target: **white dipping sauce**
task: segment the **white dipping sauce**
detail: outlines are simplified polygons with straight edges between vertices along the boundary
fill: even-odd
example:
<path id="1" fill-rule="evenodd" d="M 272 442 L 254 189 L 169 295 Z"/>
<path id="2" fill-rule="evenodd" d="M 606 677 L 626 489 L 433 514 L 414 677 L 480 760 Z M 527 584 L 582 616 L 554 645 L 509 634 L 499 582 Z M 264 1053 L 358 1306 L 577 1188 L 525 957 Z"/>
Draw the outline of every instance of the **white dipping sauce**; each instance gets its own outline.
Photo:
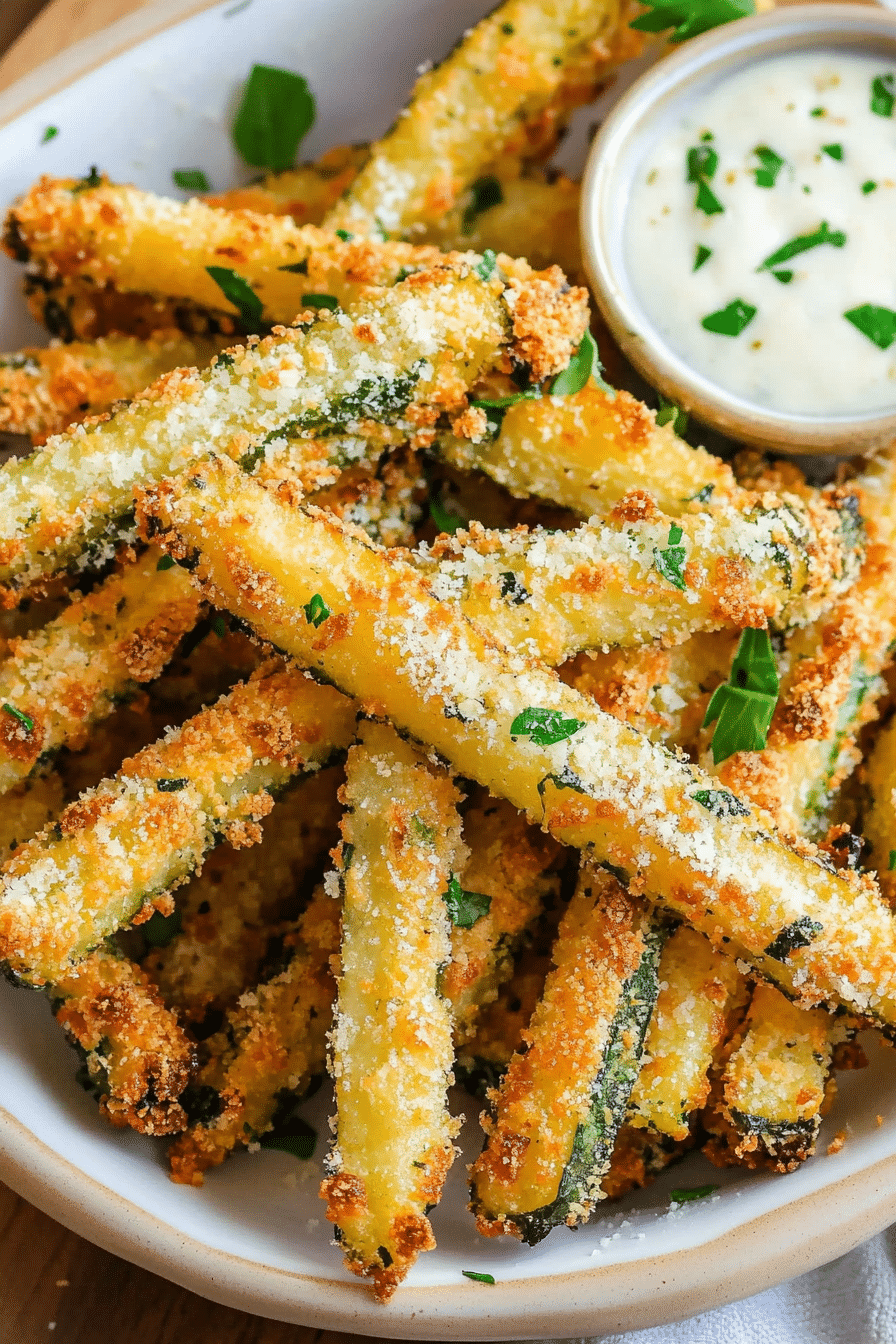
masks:
<path id="1" fill-rule="evenodd" d="M 689 367 L 749 402 L 773 409 L 819 416 L 861 414 L 896 408 L 896 117 L 871 111 L 872 81 L 884 75 L 883 108 L 896 70 L 879 56 L 833 51 L 800 52 L 770 59 L 719 80 L 664 126 L 634 178 L 626 219 L 626 264 L 638 298 L 655 327 Z M 707 215 L 694 205 L 700 184 L 687 180 L 688 151 L 702 146 L 715 151 L 719 162 L 705 184 L 724 211 Z M 821 244 L 773 267 L 793 274 L 784 284 L 761 263 L 797 236 L 816 234 L 824 223 L 843 245 Z M 737 336 L 705 331 L 700 322 L 737 300 L 757 311 Z M 885 350 L 843 316 L 867 305 L 887 311 L 876 316 L 879 340 L 893 340 Z M 756 185 L 760 146 L 784 161 L 771 187 Z M 710 257 L 695 271 L 698 248 L 711 249 Z"/>

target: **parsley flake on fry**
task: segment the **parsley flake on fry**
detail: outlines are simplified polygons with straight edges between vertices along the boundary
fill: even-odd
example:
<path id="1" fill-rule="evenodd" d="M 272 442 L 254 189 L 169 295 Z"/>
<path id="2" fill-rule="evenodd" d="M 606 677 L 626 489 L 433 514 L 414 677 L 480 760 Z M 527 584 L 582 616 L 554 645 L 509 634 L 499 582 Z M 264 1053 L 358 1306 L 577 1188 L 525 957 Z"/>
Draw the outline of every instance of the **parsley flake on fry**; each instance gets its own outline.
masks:
<path id="1" fill-rule="evenodd" d="M 562 711 L 530 706 L 515 717 L 510 728 L 510 737 L 529 736 L 534 745 L 543 746 L 552 745 L 568 739 L 584 726 L 584 722 L 575 718 L 564 716 Z"/>
<path id="2" fill-rule="evenodd" d="M 716 723 L 712 741 L 713 760 L 716 766 L 738 751 L 757 751 L 766 747 L 767 735 L 779 696 L 779 681 L 769 635 L 766 630 L 746 629 L 741 636 L 728 681 L 719 686 L 711 697 L 703 723 L 704 728 Z"/>

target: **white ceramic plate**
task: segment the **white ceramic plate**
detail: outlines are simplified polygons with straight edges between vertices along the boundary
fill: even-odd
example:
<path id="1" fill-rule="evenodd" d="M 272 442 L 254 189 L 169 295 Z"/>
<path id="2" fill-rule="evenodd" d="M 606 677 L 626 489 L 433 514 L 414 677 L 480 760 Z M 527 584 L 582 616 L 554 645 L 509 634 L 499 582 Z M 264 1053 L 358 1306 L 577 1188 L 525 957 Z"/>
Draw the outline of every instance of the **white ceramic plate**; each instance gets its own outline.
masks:
<path id="1" fill-rule="evenodd" d="M 365 1288 L 342 1269 L 316 1194 L 321 1167 L 272 1152 L 237 1156 L 196 1191 L 169 1183 L 160 1144 L 108 1128 L 74 1080 L 75 1063 L 41 996 L 1 986 L 0 996 L 0 1177 L 39 1207 L 104 1247 L 223 1303 L 286 1320 L 389 1337 L 483 1339 L 595 1334 L 668 1322 L 759 1290 L 841 1254 L 890 1222 L 896 1179 L 896 1069 L 873 1041 L 871 1070 L 842 1078 L 842 1093 L 815 1158 L 789 1177 L 716 1172 L 696 1156 L 577 1233 L 559 1228 L 538 1248 L 478 1238 L 465 1212 L 464 1163 L 454 1165 L 445 1199 L 433 1216 L 439 1249 L 421 1259 L 389 1308 L 376 1307 Z M 115 178 L 168 192 L 173 168 L 201 167 L 219 189 L 242 176 L 227 134 L 240 85 L 254 60 L 288 66 L 307 75 L 318 99 L 319 119 L 304 151 L 380 133 L 404 101 L 420 62 L 445 53 L 460 32 L 488 8 L 488 0 L 305 0 L 234 0 L 202 10 L 201 0 L 165 0 L 56 60 L 0 99 L 0 203 L 9 200 L 43 172 L 81 175 L 95 163 Z M 0 262 L 1 348 L 43 338 L 24 313 L 15 266 Z M 593 110 L 584 111 L 562 155 L 569 168 L 580 168 Z M 670 1189 L 718 1182 L 719 1194 L 671 1211 Z M 329 1098 L 321 1094 L 306 1111 L 324 1135 Z M 498 1282 L 489 1288 L 462 1278 L 461 1269 L 491 1272 Z M 841 1127 L 849 1131 L 843 1151 L 827 1157 L 826 1144 Z M 478 1145 L 472 1124 L 464 1148 L 469 1158 Z M 40 144 L 46 126 L 59 127 L 57 139 Z M 474 1118 L 478 1103 L 456 1098 Z"/>

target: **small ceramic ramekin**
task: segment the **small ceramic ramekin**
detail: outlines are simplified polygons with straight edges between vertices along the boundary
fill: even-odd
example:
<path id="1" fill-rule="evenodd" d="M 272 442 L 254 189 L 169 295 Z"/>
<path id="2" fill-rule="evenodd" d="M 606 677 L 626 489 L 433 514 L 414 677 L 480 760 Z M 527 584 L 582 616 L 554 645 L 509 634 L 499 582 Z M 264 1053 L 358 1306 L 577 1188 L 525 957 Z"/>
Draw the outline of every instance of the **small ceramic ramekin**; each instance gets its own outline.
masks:
<path id="1" fill-rule="evenodd" d="M 689 41 L 642 76 L 612 110 L 592 145 L 583 185 L 581 219 L 583 255 L 597 302 L 617 343 L 638 372 L 671 401 L 729 437 L 761 448 L 801 454 L 856 453 L 896 438 L 896 409 L 862 416 L 821 417 L 773 410 L 740 397 L 694 370 L 671 349 L 641 305 L 626 266 L 624 230 L 632 182 L 654 140 L 657 126 L 678 114 L 720 78 L 767 58 L 796 51 L 833 50 L 872 52 L 896 63 L 896 13 L 866 5 L 819 3 L 788 7 L 731 23 Z"/>

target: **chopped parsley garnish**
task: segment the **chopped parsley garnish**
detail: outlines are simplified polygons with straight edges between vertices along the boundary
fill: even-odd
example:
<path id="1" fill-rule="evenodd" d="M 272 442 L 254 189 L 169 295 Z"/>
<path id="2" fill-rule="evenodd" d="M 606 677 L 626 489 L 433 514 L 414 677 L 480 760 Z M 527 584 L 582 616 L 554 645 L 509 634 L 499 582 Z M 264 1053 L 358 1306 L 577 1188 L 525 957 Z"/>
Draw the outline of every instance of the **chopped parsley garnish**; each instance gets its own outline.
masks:
<path id="1" fill-rule="evenodd" d="M 716 722 L 712 740 L 713 761 L 717 765 L 738 751 L 758 751 L 766 746 L 768 731 L 778 699 L 779 682 L 770 639 L 766 630 L 745 629 L 742 633 L 728 681 L 717 688 L 711 697 L 703 723 L 704 728 Z"/>
<path id="2" fill-rule="evenodd" d="M 308 258 L 303 259 L 303 260 L 276 268 L 282 272 L 305 275 L 308 275 Z"/>
<path id="3" fill-rule="evenodd" d="M 896 850 L 890 850 L 888 860 L 888 871 L 896 871 Z"/>
<path id="4" fill-rule="evenodd" d="M 182 925 L 182 913 L 180 909 L 175 909 L 171 914 L 166 916 L 157 911 L 143 924 L 139 926 L 139 930 L 147 944 L 152 947 L 161 948 L 167 947 L 181 931 Z"/>
<path id="5" fill-rule="evenodd" d="M 819 228 L 811 233 L 796 236 L 763 260 L 756 269 L 758 271 L 773 270 L 796 256 L 822 245 L 828 244 L 841 249 L 847 241 L 846 234 L 841 231 L 832 231 L 827 222 L 822 222 Z"/>
<path id="6" fill-rule="evenodd" d="M 878 185 L 876 181 L 868 179 L 861 186 L 862 193 L 866 195 L 871 193 L 877 189 Z"/>
<path id="7" fill-rule="evenodd" d="M 676 1203 L 684 1203 L 704 1198 L 712 1194 L 720 1188 L 718 1185 L 708 1184 L 700 1187 L 676 1189 L 670 1192 L 670 1201 Z"/>
<path id="8" fill-rule="evenodd" d="M 412 813 L 410 820 L 411 830 L 413 831 L 415 839 L 421 843 L 430 845 L 434 842 L 436 835 L 436 827 L 425 822 L 417 813 Z"/>
<path id="9" fill-rule="evenodd" d="M 211 629 L 219 639 L 223 639 L 227 633 L 227 623 L 224 616 L 219 613 L 211 621 Z"/>
<path id="10" fill-rule="evenodd" d="M 176 186 L 186 191 L 210 192 L 211 188 L 205 173 L 200 169 L 174 169 L 172 173 L 172 178 Z"/>
<path id="11" fill-rule="evenodd" d="M 689 414 L 681 408 L 660 395 L 660 407 L 656 414 L 656 424 L 660 426 L 671 423 L 676 434 L 683 436 L 687 432 L 689 421 Z"/>
<path id="12" fill-rule="evenodd" d="M 456 876 L 452 874 L 447 890 L 443 896 L 452 924 L 460 928 L 470 928 L 490 912 L 492 898 L 488 895 L 464 890 Z"/>
<path id="13" fill-rule="evenodd" d="M 584 721 L 566 716 L 559 710 L 529 706 L 515 717 L 510 726 L 510 737 L 528 736 L 536 746 L 549 746 L 568 739 L 584 726 Z"/>
<path id="14" fill-rule="evenodd" d="M 494 251 L 490 249 L 485 249 L 480 262 L 474 268 L 478 276 L 484 281 L 489 280 L 495 272 L 497 259 Z"/>
<path id="15" fill-rule="evenodd" d="M 176 563 L 174 559 L 171 555 L 166 554 L 160 558 L 156 566 L 157 572 L 164 572 L 174 567 Z"/>
<path id="16" fill-rule="evenodd" d="M 215 266 L 207 266 L 206 271 L 219 287 L 226 298 L 238 311 L 242 322 L 246 327 L 256 327 L 260 324 L 263 310 L 262 301 L 247 281 L 230 268 Z"/>
<path id="17" fill-rule="evenodd" d="M 724 208 L 708 185 L 715 175 L 718 165 L 718 153 L 709 145 L 704 143 L 687 151 L 686 160 L 686 180 L 697 185 L 695 208 L 708 215 L 723 213 Z"/>
<path id="18" fill-rule="evenodd" d="M 531 595 L 513 571 L 501 572 L 501 595 L 517 606 L 529 600 Z"/>
<path id="19" fill-rule="evenodd" d="M 240 154 L 250 165 L 279 172 L 293 166 L 300 143 L 314 123 L 316 112 L 315 100 L 304 78 L 294 72 L 270 66 L 255 64 L 250 73 L 232 129 L 233 140 Z"/>
<path id="20" fill-rule="evenodd" d="M 56 138 L 59 134 L 59 128 L 53 125 L 48 125 L 45 130 L 41 139 L 41 143 L 45 144 Z"/>
<path id="21" fill-rule="evenodd" d="M 19 722 L 29 734 L 34 731 L 34 720 L 28 715 L 9 703 L 4 703 L 1 708 L 5 713 Z"/>
<path id="22" fill-rule="evenodd" d="M 300 1160 L 308 1160 L 313 1157 L 317 1140 L 317 1131 L 300 1117 L 295 1116 L 283 1127 L 290 1132 L 267 1134 L 258 1140 L 262 1148 L 283 1151 Z"/>
<path id="23" fill-rule="evenodd" d="M 896 76 L 892 73 L 887 73 L 876 77 L 872 80 L 870 90 L 870 109 L 874 114 L 888 118 L 892 116 L 896 102 Z"/>
<path id="24" fill-rule="evenodd" d="M 159 792 L 168 793 L 173 793 L 182 791 L 187 787 L 189 780 L 184 777 L 173 777 L 171 778 L 161 778 L 156 780 L 156 787 Z"/>
<path id="25" fill-rule="evenodd" d="M 708 502 L 715 490 L 715 483 L 707 483 L 691 496 L 686 498 L 685 502 L 695 502 L 703 504 Z"/>
<path id="26" fill-rule="evenodd" d="M 674 524 L 670 527 L 666 549 L 654 549 L 654 563 L 661 576 L 683 592 L 688 586 L 683 571 L 686 555 L 685 547 L 680 545 L 683 533 L 680 526 Z"/>
<path id="27" fill-rule="evenodd" d="M 72 190 L 74 195 L 88 189 L 94 189 L 98 187 L 102 184 L 102 176 L 95 165 L 92 165 L 87 175 L 78 181 Z"/>
<path id="28" fill-rule="evenodd" d="M 492 175 L 488 175 L 478 178 L 472 185 L 470 189 L 470 200 L 463 213 L 461 228 L 462 234 L 468 234 L 472 232 L 476 218 L 482 213 L 504 201 L 504 195 L 500 181 Z"/>
<path id="29" fill-rule="evenodd" d="M 727 790 L 719 789 L 699 790 L 692 795 L 693 799 L 708 810 L 715 818 L 724 819 L 734 816 L 749 816 L 749 808 L 738 798 Z"/>
<path id="30" fill-rule="evenodd" d="M 712 255 L 712 249 L 702 245 L 697 245 L 694 264 L 692 270 L 694 272 L 698 271 Z"/>
<path id="31" fill-rule="evenodd" d="M 774 278 L 781 284 L 789 284 L 792 280 L 794 276 L 794 272 L 791 270 L 776 270 L 771 272 Z"/>
<path id="32" fill-rule="evenodd" d="M 321 310 L 336 311 L 339 307 L 339 301 L 335 296 L 324 293 L 307 293 L 302 295 L 302 302 L 305 307 Z"/>
<path id="33" fill-rule="evenodd" d="M 826 108 L 818 106 L 811 110 L 809 115 L 814 118 L 820 118 L 826 116 Z"/>
<path id="34" fill-rule="evenodd" d="M 460 1272 L 470 1280 L 490 1285 L 494 1285 L 496 1281 L 492 1274 L 464 1270 Z M 510 25 L 505 25 L 505 29 L 509 26 Z"/>
<path id="35" fill-rule="evenodd" d="M 759 160 L 761 168 L 754 170 L 756 185 L 763 188 L 773 188 L 780 172 L 786 161 L 768 146 L 757 146 L 753 152 Z"/>
<path id="36" fill-rule="evenodd" d="M 521 401 L 536 400 L 541 399 L 542 394 L 539 387 L 532 387 L 498 398 L 485 398 L 471 399 L 470 405 L 476 408 L 505 410 Z"/>
<path id="37" fill-rule="evenodd" d="M 842 144 L 836 143 L 821 146 L 823 153 L 827 155 L 834 160 L 838 161 L 842 161 L 843 157 L 843 148 Z"/>
<path id="38" fill-rule="evenodd" d="M 567 367 L 556 376 L 549 391 L 552 396 L 563 396 L 574 395 L 587 385 L 588 381 L 593 378 L 596 384 L 605 391 L 613 393 L 613 389 L 602 379 L 603 367 L 599 357 L 598 347 L 590 331 L 586 331 L 578 348 L 571 358 Z"/>
<path id="39" fill-rule="evenodd" d="M 670 42 L 677 43 L 734 20 L 742 18 L 755 12 L 754 0 L 646 0 L 650 12 L 641 14 L 628 25 L 633 29 L 651 33 L 664 32 L 671 28 Z"/>
<path id="40" fill-rule="evenodd" d="M 338 227 L 335 231 L 337 237 L 338 237 L 345 242 L 349 242 L 353 240 L 355 236 L 352 232 Z"/>
<path id="41" fill-rule="evenodd" d="M 823 930 L 823 925 L 805 914 L 782 929 L 775 938 L 765 949 L 765 955 L 779 962 L 786 962 L 791 952 L 809 946 Z"/>
<path id="42" fill-rule="evenodd" d="M 466 526 L 467 520 L 460 515 L 447 508 L 444 500 L 436 497 L 431 497 L 429 503 L 430 518 L 440 532 L 453 535 L 460 529 Z"/>
<path id="43" fill-rule="evenodd" d="M 303 604 L 303 610 L 308 623 L 317 628 L 329 618 L 331 613 L 320 593 L 314 593 L 307 604 Z"/>
<path id="44" fill-rule="evenodd" d="M 701 322 L 701 326 L 707 331 L 731 337 L 738 337 L 754 318 L 758 309 L 741 299 L 735 299 L 724 308 L 706 316 Z"/>
<path id="45" fill-rule="evenodd" d="M 869 304 L 865 304 L 844 313 L 844 317 L 864 335 L 882 350 L 886 350 L 896 339 L 896 312 L 888 308 Z"/>

